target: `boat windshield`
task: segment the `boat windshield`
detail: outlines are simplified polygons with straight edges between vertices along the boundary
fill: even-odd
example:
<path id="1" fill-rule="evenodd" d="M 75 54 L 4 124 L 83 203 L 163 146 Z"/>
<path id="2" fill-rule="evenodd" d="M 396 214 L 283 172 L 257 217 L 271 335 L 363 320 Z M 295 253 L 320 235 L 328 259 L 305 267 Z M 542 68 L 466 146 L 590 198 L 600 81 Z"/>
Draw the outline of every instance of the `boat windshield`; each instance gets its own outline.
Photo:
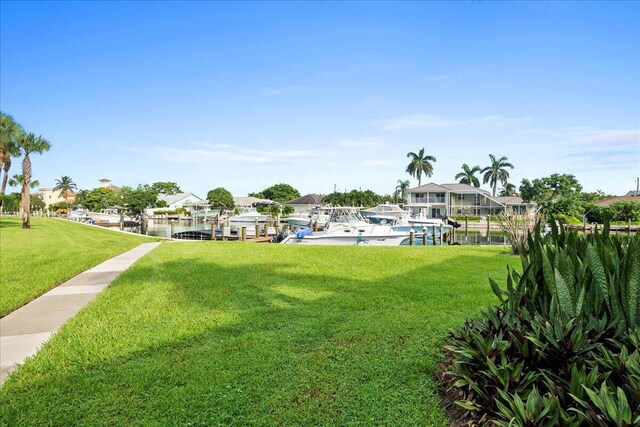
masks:
<path id="1" fill-rule="evenodd" d="M 342 223 L 346 223 L 359 222 L 363 221 L 362 217 L 355 211 L 351 209 L 337 209 L 332 212 L 330 220 L 331 222 Z"/>

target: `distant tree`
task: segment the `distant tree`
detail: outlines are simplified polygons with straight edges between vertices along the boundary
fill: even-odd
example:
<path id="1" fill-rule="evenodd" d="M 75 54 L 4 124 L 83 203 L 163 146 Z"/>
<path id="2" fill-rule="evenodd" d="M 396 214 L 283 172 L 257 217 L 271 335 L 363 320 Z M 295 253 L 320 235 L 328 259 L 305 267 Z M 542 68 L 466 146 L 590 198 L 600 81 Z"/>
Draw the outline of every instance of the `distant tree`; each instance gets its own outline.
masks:
<path id="1" fill-rule="evenodd" d="M 31 211 L 38 211 L 46 208 L 46 204 L 42 198 L 38 195 L 33 194 L 31 195 L 30 196 L 30 205 Z"/>
<path id="2" fill-rule="evenodd" d="M 517 189 L 515 185 L 510 183 L 507 183 L 505 187 L 503 187 L 500 191 L 499 196 L 503 197 L 506 196 L 516 196 L 517 194 Z"/>
<path id="3" fill-rule="evenodd" d="M 158 200 L 156 203 L 156 207 L 161 208 L 166 208 L 168 205 L 166 201 L 164 200 Z"/>
<path id="4" fill-rule="evenodd" d="M 491 164 L 480 171 L 484 174 L 483 179 L 483 183 L 489 183 L 492 188 L 492 193 L 495 198 L 496 195 L 498 181 L 505 187 L 508 183 L 509 173 L 506 168 L 515 168 L 512 164 L 508 162 L 508 158 L 504 156 L 498 159 L 493 154 L 489 154 Z"/>
<path id="5" fill-rule="evenodd" d="M 371 207 L 381 203 L 383 199 L 383 197 L 370 190 L 363 191 L 354 189 L 349 192 L 341 193 L 335 192 L 328 195 L 323 198 L 322 203 L 327 205 L 338 206 Z"/>
<path id="6" fill-rule="evenodd" d="M 407 153 L 407 157 L 411 159 L 409 164 L 407 167 L 406 172 L 417 179 L 418 179 L 418 185 L 421 186 L 421 177 L 423 173 L 427 177 L 431 177 L 433 173 L 433 165 L 429 162 L 436 162 L 436 157 L 429 155 L 425 155 L 425 151 L 422 147 L 417 154 L 412 152 Z"/>
<path id="7" fill-rule="evenodd" d="M 122 187 L 121 194 L 123 204 L 132 215 L 141 215 L 147 208 L 155 207 L 157 202 L 158 193 L 152 186 L 146 185 L 138 185 L 138 187 L 134 189 L 130 187 Z"/>
<path id="8" fill-rule="evenodd" d="M 230 210 L 234 209 L 235 205 L 232 194 L 229 191 L 222 187 L 220 187 L 210 190 L 207 194 L 207 200 L 211 203 L 211 207 L 220 211 L 221 214 L 225 210 Z"/>
<path id="9" fill-rule="evenodd" d="M 279 183 L 271 186 L 265 189 L 258 193 L 253 193 L 250 196 L 268 199 L 279 202 L 284 202 L 300 197 L 299 191 L 290 185 L 283 183 Z M 262 194 L 262 197 L 257 196 Z"/>
<path id="10" fill-rule="evenodd" d="M 601 190 L 597 190 L 594 192 L 585 192 L 581 193 L 580 197 L 583 201 L 588 203 L 603 199 L 609 197 Z"/>
<path id="11" fill-rule="evenodd" d="M 3 209 L 3 210 L 11 212 L 16 212 L 20 209 L 21 197 L 20 193 L 14 193 L 8 194 L 0 194 L 0 199 Z"/>
<path id="12" fill-rule="evenodd" d="M 85 201 L 90 192 L 89 190 L 79 190 L 76 195 L 75 200 L 76 205 L 80 205 L 84 207 L 86 207 L 83 202 Z"/>
<path id="13" fill-rule="evenodd" d="M 30 155 L 34 153 L 41 154 L 49 150 L 51 146 L 50 142 L 40 136 L 36 137 L 32 132 L 28 134 L 23 134 L 18 141 L 18 145 L 23 155 L 22 168 L 23 181 L 22 194 L 22 210 L 23 228 L 30 228 L 30 188 L 32 173 Z"/>
<path id="14" fill-rule="evenodd" d="M 14 174 L 10 179 L 9 177 L 8 183 L 10 187 L 22 187 L 24 181 L 23 176 L 22 174 Z M 40 184 L 38 180 L 33 180 L 30 184 L 30 188 L 32 189 L 37 188 Z"/>
<path id="15" fill-rule="evenodd" d="M 172 195 L 183 192 L 182 191 L 176 182 L 156 182 L 151 185 L 152 189 L 156 191 L 156 193 L 168 195 Z"/>
<path id="16" fill-rule="evenodd" d="M 459 180 L 460 183 L 474 186 L 479 189 L 480 185 L 479 179 L 474 174 L 481 171 L 480 166 L 475 166 L 471 169 L 466 163 L 462 165 L 462 172 L 458 173 L 455 177 L 456 180 Z"/>
<path id="17" fill-rule="evenodd" d="M 56 184 L 54 188 L 55 191 L 60 191 L 60 195 L 65 198 L 65 201 L 68 205 L 69 201 L 69 194 L 75 190 L 77 190 L 77 186 L 69 176 L 62 176 L 61 179 L 56 179 Z"/>
<path id="18" fill-rule="evenodd" d="M 255 197 L 260 199 L 264 199 L 266 198 L 262 192 L 255 192 L 253 193 L 249 193 L 248 196 L 251 197 Z"/>
<path id="19" fill-rule="evenodd" d="M 11 158 L 20 156 L 20 150 L 18 142 L 24 132 L 21 126 L 10 115 L 0 112 L 0 166 L 2 169 L 0 172 L 3 172 L 2 182 L 0 188 L 0 194 L 5 194 L 8 179 L 8 175 L 12 162 Z"/>
<path id="20" fill-rule="evenodd" d="M 541 208 L 545 212 L 551 214 L 562 214 L 572 216 L 577 216 L 581 214 L 582 210 L 580 198 L 582 187 L 574 175 L 555 173 L 548 177 L 533 180 L 523 179 L 520 186 L 520 195 L 525 202 L 535 201 Z"/>
<path id="21" fill-rule="evenodd" d="M 404 203 L 406 202 L 406 191 L 409 189 L 410 185 L 410 181 L 408 180 L 398 180 L 397 183 L 395 190 L 394 197 L 397 203 L 398 196 L 400 196 L 401 202 Z"/>
<path id="22" fill-rule="evenodd" d="M 90 191 L 84 190 L 80 191 L 76 198 L 76 203 L 81 205 L 90 211 L 99 212 L 100 210 L 122 205 L 122 200 L 120 192 L 110 188 L 105 187 L 101 187 Z"/>

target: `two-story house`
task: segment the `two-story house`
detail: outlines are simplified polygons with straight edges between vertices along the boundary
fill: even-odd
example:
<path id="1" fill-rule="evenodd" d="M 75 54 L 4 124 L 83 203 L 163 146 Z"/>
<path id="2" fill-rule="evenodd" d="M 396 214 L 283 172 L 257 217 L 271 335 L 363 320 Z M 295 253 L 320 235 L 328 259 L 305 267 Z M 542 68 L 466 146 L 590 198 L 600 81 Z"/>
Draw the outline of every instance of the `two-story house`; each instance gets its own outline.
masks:
<path id="1" fill-rule="evenodd" d="M 473 215 L 482 216 L 493 215 L 506 212 L 513 212 L 519 214 L 534 214 L 536 207 L 535 203 L 525 203 L 519 196 L 493 197 L 488 191 L 465 184 L 456 183 L 450 184 L 441 184 L 430 183 L 408 190 L 408 202 L 405 206 L 411 209 L 413 214 L 423 214 L 428 217 L 433 218 L 455 215 Z"/>

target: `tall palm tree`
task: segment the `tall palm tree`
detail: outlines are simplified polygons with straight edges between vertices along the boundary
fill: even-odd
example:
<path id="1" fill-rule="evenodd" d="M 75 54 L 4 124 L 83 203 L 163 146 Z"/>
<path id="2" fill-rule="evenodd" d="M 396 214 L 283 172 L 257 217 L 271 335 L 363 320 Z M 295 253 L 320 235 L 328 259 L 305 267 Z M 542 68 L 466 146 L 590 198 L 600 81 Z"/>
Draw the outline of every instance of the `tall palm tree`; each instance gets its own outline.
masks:
<path id="1" fill-rule="evenodd" d="M 30 154 L 34 153 L 41 154 L 49 150 L 51 146 L 50 142 L 45 139 L 41 136 L 37 136 L 32 133 L 27 134 L 23 134 L 18 141 L 18 144 L 24 156 L 22 162 L 22 173 L 23 177 L 22 196 L 22 211 L 23 228 L 30 228 L 30 188 L 32 173 Z"/>
<path id="2" fill-rule="evenodd" d="M 20 150 L 17 141 L 23 133 L 22 127 L 10 115 L 0 112 L 0 173 L 3 173 L 2 181 L 0 187 L 0 194 L 4 195 L 5 193 L 8 180 L 8 174 L 12 163 L 11 158 L 20 156 Z"/>
<path id="3" fill-rule="evenodd" d="M 418 185 L 421 186 L 421 177 L 423 173 L 427 177 L 431 177 L 433 173 L 433 165 L 429 162 L 436 162 L 436 157 L 429 155 L 425 155 L 425 151 L 423 147 L 417 154 L 412 152 L 407 153 L 407 157 L 411 159 L 410 163 L 407 167 L 406 172 L 412 176 L 418 179 Z"/>
<path id="4" fill-rule="evenodd" d="M 56 184 L 53 190 L 59 190 L 61 196 L 65 197 L 65 200 L 68 206 L 69 203 L 68 201 L 69 199 L 69 193 L 75 190 L 77 190 L 77 186 L 69 176 L 62 176 L 61 179 L 56 179 Z"/>
<path id="5" fill-rule="evenodd" d="M 493 155 L 489 153 L 491 164 L 488 166 L 482 169 L 481 173 L 484 173 L 483 179 L 483 183 L 489 183 L 493 191 L 492 193 L 495 198 L 496 195 L 497 185 L 499 181 L 504 187 L 508 183 L 509 173 L 506 168 L 515 168 L 512 164 L 508 162 L 508 158 L 504 156 L 498 159 Z"/>
<path id="6" fill-rule="evenodd" d="M 475 166 L 471 169 L 465 162 L 462 167 L 463 172 L 458 173 L 455 177 L 456 180 L 460 180 L 459 182 L 463 184 L 472 185 L 479 189 L 480 185 L 479 179 L 475 175 L 476 172 L 480 172 L 481 170 L 480 166 Z"/>
<path id="7" fill-rule="evenodd" d="M 404 204 L 406 200 L 406 191 L 410 186 L 410 181 L 408 180 L 399 180 L 398 179 L 397 184 L 395 191 L 396 199 L 397 202 L 397 196 L 400 195 L 402 203 Z"/>

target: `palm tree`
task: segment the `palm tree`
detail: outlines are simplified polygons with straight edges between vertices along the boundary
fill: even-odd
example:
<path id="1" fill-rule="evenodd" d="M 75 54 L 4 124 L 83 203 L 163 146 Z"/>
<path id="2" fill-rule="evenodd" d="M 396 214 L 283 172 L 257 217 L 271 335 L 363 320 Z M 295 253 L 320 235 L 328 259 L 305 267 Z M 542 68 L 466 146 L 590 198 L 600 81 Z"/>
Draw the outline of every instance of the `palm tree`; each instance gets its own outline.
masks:
<path id="1" fill-rule="evenodd" d="M 56 179 L 56 184 L 53 190 L 59 190 L 61 196 L 65 197 L 65 200 L 68 206 L 69 204 L 68 200 L 69 198 L 69 193 L 75 190 L 77 190 L 77 186 L 69 176 L 62 176 L 61 179 Z"/>
<path id="2" fill-rule="evenodd" d="M 410 186 L 410 181 L 408 180 L 399 180 L 398 179 L 397 184 L 395 191 L 396 200 L 397 202 L 397 196 L 400 195 L 403 204 L 405 203 L 406 191 Z"/>
<path id="3" fill-rule="evenodd" d="M 517 190 L 515 185 L 510 183 L 507 183 L 501 190 L 499 194 L 499 196 L 513 196 L 517 195 Z"/>
<path id="4" fill-rule="evenodd" d="M 463 184 L 472 185 L 479 189 L 480 185 L 479 179 L 475 175 L 476 172 L 480 172 L 481 170 L 480 166 L 475 166 L 471 169 L 465 162 L 462 167 L 463 172 L 458 173 L 455 177 L 456 180 L 460 180 L 459 182 Z"/>
<path id="5" fill-rule="evenodd" d="M 31 161 L 29 156 L 33 153 L 41 154 L 44 152 L 49 150 L 51 146 L 50 142 L 45 139 L 41 136 L 37 136 L 32 133 L 27 134 L 23 134 L 18 141 L 18 144 L 24 156 L 22 162 L 22 173 L 23 177 L 22 196 L 22 211 L 23 228 L 30 228 L 30 188 L 32 173 Z"/>
<path id="6" fill-rule="evenodd" d="M 410 163 L 407 167 L 406 172 L 412 176 L 418 179 L 418 185 L 421 186 L 421 177 L 423 173 L 427 177 L 431 177 L 433 173 L 433 165 L 429 162 L 436 162 L 436 157 L 429 155 L 425 155 L 423 147 L 418 154 L 411 152 L 407 153 L 407 157 L 411 159 Z"/>
<path id="7" fill-rule="evenodd" d="M 23 133 L 23 129 L 10 115 L 0 112 L 0 173 L 4 172 L 4 173 L 0 187 L 0 194 L 4 195 L 5 193 L 8 180 L 8 175 L 11 165 L 11 158 L 20 156 L 20 151 L 17 142 L 20 137 Z"/>
<path id="8" fill-rule="evenodd" d="M 498 159 L 493 154 L 489 154 L 491 165 L 483 168 L 481 172 L 484 173 L 483 179 L 483 183 L 489 183 L 493 190 L 492 194 L 495 198 L 498 181 L 504 186 L 506 186 L 508 182 L 509 174 L 506 168 L 510 168 L 513 169 L 514 167 L 511 163 L 507 162 L 508 158 L 504 156 Z"/>
<path id="9" fill-rule="evenodd" d="M 14 174 L 8 181 L 9 186 L 14 187 L 22 186 L 23 184 L 23 175 L 21 174 Z M 30 188 L 35 188 L 39 186 L 40 184 L 38 180 L 35 180 L 30 183 Z"/>

